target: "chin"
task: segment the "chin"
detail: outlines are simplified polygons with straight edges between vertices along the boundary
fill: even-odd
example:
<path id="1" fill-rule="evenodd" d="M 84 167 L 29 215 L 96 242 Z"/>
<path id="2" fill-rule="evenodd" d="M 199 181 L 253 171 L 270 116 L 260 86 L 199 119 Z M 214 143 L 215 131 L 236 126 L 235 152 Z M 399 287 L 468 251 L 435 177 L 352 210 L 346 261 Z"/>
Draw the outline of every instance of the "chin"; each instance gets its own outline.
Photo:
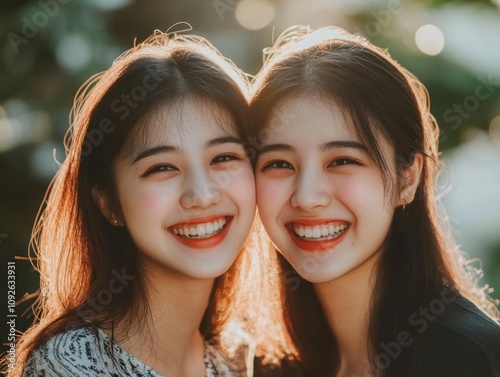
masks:
<path id="1" fill-rule="evenodd" d="M 223 275 L 228 269 L 228 268 L 224 269 L 214 270 L 198 271 L 187 274 L 185 275 L 187 275 L 194 279 L 214 279 L 218 277 Z"/>
<path id="2" fill-rule="evenodd" d="M 320 283 L 325 283 L 340 278 L 350 272 L 349 268 L 339 269 L 338 263 L 333 266 L 328 264 L 335 263 L 332 261 L 322 260 L 321 256 L 316 256 L 312 255 L 309 257 L 303 258 L 297 263 L 291 263 L 292 266 L 303 279 L 313 284 Z"/>
<path id="3" fill-rule="evenodd" d="M 227 263 L 220 263 L 223 261 L 218 260 L 219 263 L 213 264 L 207 263 L 201 264 L 197 266 L 191 266 L 187 272 L 186 270 L 186 275 L 196 279 L 214 279 L 224 274 L 231 267 L 233 260 Z"/>
<path id="4" fill-rule="evenodd" d="M 324 283 L 335 280 L 336 279 L 342 276 L 344 274 L 318 274 L 313 272 L 309 272 L 301 271 L 297 270 L 297 273 L 305 280 L 311 283 L 316 284 Z"/>

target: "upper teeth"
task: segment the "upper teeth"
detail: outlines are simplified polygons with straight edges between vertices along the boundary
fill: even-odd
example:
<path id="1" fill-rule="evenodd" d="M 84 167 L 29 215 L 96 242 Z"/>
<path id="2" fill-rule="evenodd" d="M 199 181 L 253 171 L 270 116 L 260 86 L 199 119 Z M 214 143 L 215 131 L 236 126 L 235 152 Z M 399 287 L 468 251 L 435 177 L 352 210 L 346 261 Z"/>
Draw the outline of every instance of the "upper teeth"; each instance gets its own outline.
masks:
<path id="1" fill-rule="evenodd" d="M 337 236 L 345 230 L 349 226 L 345 224 L 343 225 L 335 225 L 331 223 L 329 224 L 324 224 L 311 227 L 297 224 L 294 224 L 292 228 L 295 233 L 301 237 L 312 239 L 326 238 L 330 238 L 334 236 Z"/>
<path id="2" fill-rule="evenodd" d="M 226 223 L 225 217 L 209 222 L 197 224 L 186 224 L 172 227 L 172 232 L 177 235 L 185 237 L 190 237 L 198 238 L 203 237 L 207 238 L 218 232 L 222 230 Z"/>

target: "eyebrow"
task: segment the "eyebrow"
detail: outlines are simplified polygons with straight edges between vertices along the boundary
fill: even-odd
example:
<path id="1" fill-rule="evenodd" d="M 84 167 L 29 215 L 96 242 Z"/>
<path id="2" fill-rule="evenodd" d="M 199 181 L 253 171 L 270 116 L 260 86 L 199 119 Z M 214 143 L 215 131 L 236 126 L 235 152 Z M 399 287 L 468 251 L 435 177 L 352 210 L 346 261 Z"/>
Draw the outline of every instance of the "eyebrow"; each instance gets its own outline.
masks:
<path id="1" fill-rule="evenodd" d="M 335 149 L 343 148 L 360 149 L 358 150 L 368 151 L 367 147 L 360 143 L 355 141 L 344 140 L 340 141 L 332 141 L 321 145 L 320 148 L 321 151 L 327 151 Z M 295 148 L 288 144 L 272 144 L 264 146 L 260 150 L 260 154 L 268 153 L 273 152 L 279 151 L 290 152 L 294 152 Z"/>
<path id="2" fill-rule="evenodd" d="M 334 141 L 328 142 L 322 145 L 320 148 L 321 151 L 328 151 L 333 149 L 344 148 L 358 149 L 361 150 L 366 151 L 368 150 L 366 146 L 356 141 L 344 140 L 340 141 Z"/>
<path id="3" fill-rule="evenodd" d="M 206 144 L 207 147 L 211 147 L 228 143 L 234 143 L 238 144 L 243 145 L 243 141 L 238 138 L 233 136 L 223 136 L 225 137 L 216 138 L 209 141 Z"/>
<path id="4" fill-rule="evenodd" d="M 138 161 L 147 157 L 158 154 L 172 152 L 177 152 L 179 149 L 176 147 L 169 145 L 161 145 L 163 146 L 159 146 L 147 149 L 139 153 L 134 159 L 132 163 L 133 164 L 134 164 Z"/>
<path id="5" fill-rule="evenodd" d="M 149 148 L 139 153 L 134 159 L 132 163 L 133 164 L 140 160 L 153 155 L 164 153 L 175 152 L 179 152 L 180 148 L 170 145 L 163 145 Z M 231 136 L 226 136 L 222 137 L 209 140 L 205 145 L 207 147 L 211 147 L 220 145 L 228 143 L 234 143 L 238 144 L 243 145 L 243 143 L 239 138 Z"/>
<path id="6" fill-rule="evenodd" d="M 271 144 L 263 147 L 259 150 L 259 154 L 268 153 L 278 151 L 292 152 L 296 149 L 290 145 L 286 144 Z"/>

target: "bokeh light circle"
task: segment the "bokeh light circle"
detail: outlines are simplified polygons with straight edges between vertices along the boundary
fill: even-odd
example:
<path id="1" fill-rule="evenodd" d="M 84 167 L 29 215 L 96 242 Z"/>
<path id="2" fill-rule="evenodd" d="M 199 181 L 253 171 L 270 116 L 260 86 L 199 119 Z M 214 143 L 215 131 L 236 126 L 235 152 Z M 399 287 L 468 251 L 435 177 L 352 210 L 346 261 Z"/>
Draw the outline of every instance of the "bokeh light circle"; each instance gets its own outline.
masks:
<path id="1" fill-rule="evenodd" d="M 86 38 L 79 34 L 66 35 L 58 44 L 56 50 L 56 55 L 59 62 L 62 66 L 70 70 L 75 71 L 81 70 L 91 62 L 92 54 L 91 46 Z"/>
<path id="2" fill-rule="evenodd" d="M 259 30 L 270 24 L 275 15 L 275 8 L 271 3 L 265 0 L 243 0 L 238 3 L 235 13 L 237 21 L 245 28 L 251 30 Z"/>
<path id="3" fill-rule="evenodd" d="M 427 55 L 433 56 L 437 55 L 442 52 L 445 44 L 445 38 L 443 33 L 440 28 L 431 24 L 427 24 L 422 26 L 416 31 L 415 36 L 415 41 L 418 48 L 421 52 Z"/>
<path id="4" fill-rule="evenodd" d="M 498 115 L 491 120 L 489 126 L 489 130 L 491 138 L 495 140 L 493 141 L 497 141 L 500 142 L 500 115 Z"/>

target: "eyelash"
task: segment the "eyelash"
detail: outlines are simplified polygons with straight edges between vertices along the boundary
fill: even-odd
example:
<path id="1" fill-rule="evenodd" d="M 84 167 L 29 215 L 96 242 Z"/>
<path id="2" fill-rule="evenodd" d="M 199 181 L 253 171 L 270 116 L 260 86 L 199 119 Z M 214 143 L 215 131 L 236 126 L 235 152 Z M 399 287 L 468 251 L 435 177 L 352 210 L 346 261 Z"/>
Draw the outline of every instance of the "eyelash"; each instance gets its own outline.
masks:
<path id="1" fill-rule="evenodd" d="M 170 165 L 166 164 L 159 164 L 152 167 L 145 172 L 143 176 L 148 176 L 151 174 L 159 172 L 164 172 L 177 170 L 176 168 Z"/>
<path id="2" fill-rule="evenodd" d="M 147 170 L 144 174 L 144 176 L 148 176 L 155 173 L 162 172 L 168 172 L 178 170 L 178 169 L 171 165 L 165 164 L 159 164 L 154 166 Z M 211 161 L 211 165 L 214 164 L 219 164 L 236 160 L 240 160 L 242 159 L 238 156 L 233 155 L 229 154 L 224 154 L 216 157 Z M 222 159 L 224 160 L 219 160 Z"/>
<path id="3" fill-rule="evenodd" d="M 218 164 L 226 162 L 228 162 L 236 160 L 240 160 L 242 159 L 238 156 L 230 154 L 223 154 L 217 156 L 212 160 L 211 164 Z M 216 160 L 220 159 L 222 158 L 225 160 L 219 161 Z"/>
<path id="4" fill-rule="evenodd" d="M 268 169 L 294 169 L 292 165 L 289 163 L 285 161 L 281 160 L 276 160 L 268 163 L 260 170 L 264 171 Z M 355 160 L 350 158 L 342 157 L 343 158 L 338 158 L 328 165 L 329 167 L 334 166 L 342 166 L 354 164 L 356 165 L 360 165 L 360 163 L 359 162 Z M 282 165 L 280 166 L 277 165 Z"/>
<path id="5" fill-rule="evenodd" d="M 329 166 L 339 166 L 355 164 L 355 165 L 359 165 L 361 164 L 357 161 L 353 159 L 345 157 L 341 157 L 343 158 L 338 158 L 333 161 Z M 339 163 L 339 161 L 345 162 L 343 163 Z"/>
<path id="6" fill-rule="evenodd" d="M 264 166 L 263 167 L 261 170 L 264 171 L 268 169 L 293 169 L 293 166 L 289 163 L 285 161 L 281 160 L 276 160 L 268 163 Z M 280 166 L 278 168 L 277 164 L 282 165 L 288 165 L 288 167 Z"/>

